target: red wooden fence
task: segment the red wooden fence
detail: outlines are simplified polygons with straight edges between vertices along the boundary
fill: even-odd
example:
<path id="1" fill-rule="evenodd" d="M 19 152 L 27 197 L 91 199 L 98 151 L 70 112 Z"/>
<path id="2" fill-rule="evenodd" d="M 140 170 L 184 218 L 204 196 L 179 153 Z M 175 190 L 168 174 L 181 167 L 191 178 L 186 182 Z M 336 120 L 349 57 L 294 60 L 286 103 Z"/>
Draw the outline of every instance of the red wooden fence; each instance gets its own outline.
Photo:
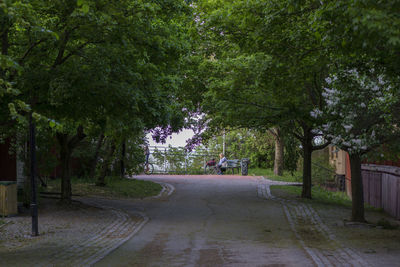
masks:
<path id="1" fill-rule="evenodd" d="M 362 165 L 362 173 L 364 188 L 364 198 L 365 202 L 373 206 L 378 208 L 382 208 L 391 215 L 400 220 L 400 168 L 392 166 L 385 166 L 373 165 L 369 164 L 367 165 Z"/>
<path id="2" fill-rule="evenodd" d="M 364 170 L 362 172 L 364 191 L 364 198 L 365 202 L 373 206 L 378 208 L 382 208 L 382 174 L 377 172 L 373 172 Z"/>

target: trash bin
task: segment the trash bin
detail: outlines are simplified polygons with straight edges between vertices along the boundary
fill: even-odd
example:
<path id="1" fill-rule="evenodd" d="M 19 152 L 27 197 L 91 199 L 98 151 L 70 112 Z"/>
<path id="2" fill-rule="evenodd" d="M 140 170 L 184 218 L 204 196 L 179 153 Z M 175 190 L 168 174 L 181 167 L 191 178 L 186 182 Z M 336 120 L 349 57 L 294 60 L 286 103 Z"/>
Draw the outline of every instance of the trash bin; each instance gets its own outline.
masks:
<path id="1" fill-rule="evenodd" d="M 248 167 L 250 160 L 246 158 L 243 158 L 241 161 L 241 173 L 243 176 L 247 176 L 248 174 Z"/>
<path id="2" fill-rule="evenodd" d="M 0 216 L 5 216 L 14 215 L 18 213 L 17 204 L 17 186 L 16 181 L 0 181 Z"/>

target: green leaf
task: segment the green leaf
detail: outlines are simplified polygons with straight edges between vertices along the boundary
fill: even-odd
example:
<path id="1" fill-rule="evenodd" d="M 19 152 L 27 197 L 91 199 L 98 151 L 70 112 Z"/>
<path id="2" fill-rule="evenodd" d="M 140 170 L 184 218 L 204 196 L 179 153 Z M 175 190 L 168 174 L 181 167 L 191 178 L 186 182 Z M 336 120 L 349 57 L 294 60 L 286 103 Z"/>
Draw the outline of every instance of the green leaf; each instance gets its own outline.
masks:
<path id="1" fill-rule="evenodd" d="M 88 13 L 90 8 L 89 9 L 89 5 L 87 4 L 83 4 L 81 9 L 83 9 L 81 10 L 85 13 Z"/>
<path id="2" fill-rule="evenodd" d="M 50 120 L 49 122 L 49 126 L 52 128 L 55 128 L 56 124 L 54 120 Z"/>

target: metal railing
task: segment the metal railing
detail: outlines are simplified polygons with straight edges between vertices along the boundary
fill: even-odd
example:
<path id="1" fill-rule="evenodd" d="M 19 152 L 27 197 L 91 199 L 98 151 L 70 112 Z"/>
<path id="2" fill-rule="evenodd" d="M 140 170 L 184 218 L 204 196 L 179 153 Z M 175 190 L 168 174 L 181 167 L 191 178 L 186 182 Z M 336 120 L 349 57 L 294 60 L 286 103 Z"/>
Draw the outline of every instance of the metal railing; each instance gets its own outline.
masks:
<path id="1" fill-rule="evenodd" d="M 153 163 L 154 169 L 154 173 L 171 174 L 204 174 L 204 167 L 207 161 L 214 159 L 218 161 L 220 152 L 203 149 L 197 149 L 191 152 L 186 151 L 183 147 L 171 147 L 149 146 L 150 152 L 149 162 Z"/>

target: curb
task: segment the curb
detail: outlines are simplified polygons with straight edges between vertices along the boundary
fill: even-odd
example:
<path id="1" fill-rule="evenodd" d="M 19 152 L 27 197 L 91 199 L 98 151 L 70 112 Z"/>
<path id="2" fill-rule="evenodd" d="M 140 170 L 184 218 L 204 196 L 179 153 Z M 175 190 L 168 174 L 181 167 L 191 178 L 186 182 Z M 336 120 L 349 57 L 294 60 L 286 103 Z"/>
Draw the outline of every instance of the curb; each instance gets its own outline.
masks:
<path id="1" fill-rule="evenodd" d="M 69 260 L 69 266 L 90 266 L 99 261 L 134 236 L 149 220 L 149 219 L 144 213 L 136 212 L 129 214 L 121 209 L 117 209 L 101 202 L 101 200 L 90 198 L 88 199 L 80 199 L 81 202 L 94 207 L 110 210 L 112 211 L 114 219 L 103 229 L 99 231 L 91 238 L 79 244 L 74 245 L 59 253 L 53 255 L 49 263 L 42 266 L 54 266 L 65 265 L 65 260 Z"/>
<path id="2" fill-rule="evenodd" d="M 105 257 L 124 243 L 130 239 L 138 232 L 142 229 L 142 227 L 151 219 L 147 215 L 141 212 L 137 212 L 133 215 L 142 218 L 134 226 L 134 227 L 128 235 L 114 243 L 103 249 L 94 255 L 83 261 L 78 265 L 85 266 L 91 266 Z M 169 197 L 176 189 L 171 184 L 159 182 L 162 187 L 162 189 L 158 195 L 151 197 L 145 199 L 159 199 L 163 197 Z M 112 207 L 101 205 L 102 208 L 106 208 L 121 212 L 125 212 L 121 210 L 118 210 Z M 98 203 L 94 203 L 96 207 L 99 206 Z"/>
<path id="3" fill-rule="evenodd" d="M 89 199 L 81 200 L 85 204 L 100 208 L 111 210 L 117 219 L 111 222 L 107 228 L 102 230 L 95 236 L 86 242 L 72 247 L 66 251 L 57 255 L 54 255 L 53 259 L 58 258 L 64 259 L 67 258 L 73 259 L 77 255 L 82 255 L 70 263 L 72 266 L 91 266 L 105 257 L 130 239 L 143 228 L 143 227 L 150 219 L 147 215 L 141 212 L 137 212 L 129 214 L 123 210 L 101 203 L 101 200 L 94 198 Z M 165 197 L 169 197 L 176 189 L 170 184 L 160 182 L 162 189 L 158 195 L 145 199 L 159 199 Z M 134 219 L 132 216 L 139 217 Z M 54 261 L 52 264 L 57 265 Z"/>
<path id="4" fill-rule="evenodd" d="M 164 197 L 168 197 L 175 191 L 175 187 L 172 185 L 167 183 L 161 182 L 155 182 L 162 186 L 162 189 L 158 195 L 146 198 L 147 199 L 158 199 Z"/>

